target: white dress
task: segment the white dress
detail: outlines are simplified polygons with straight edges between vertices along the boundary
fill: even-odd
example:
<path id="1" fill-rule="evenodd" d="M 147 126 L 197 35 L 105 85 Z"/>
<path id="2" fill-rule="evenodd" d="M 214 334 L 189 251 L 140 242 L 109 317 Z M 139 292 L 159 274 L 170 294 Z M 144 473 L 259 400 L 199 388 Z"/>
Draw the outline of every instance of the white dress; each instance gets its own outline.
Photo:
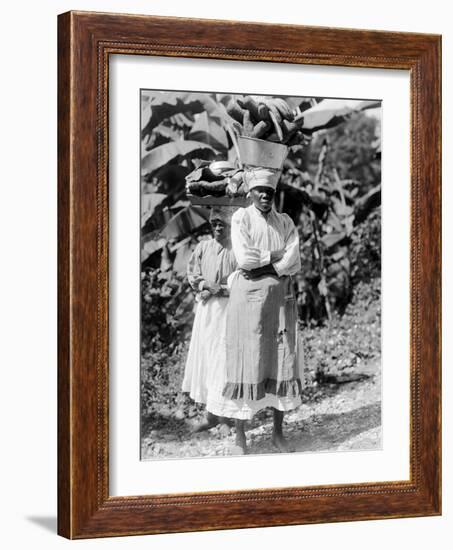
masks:
<path id="1" fill-rule="evenodd" d="M 225 365 L 226 361 L 226 317 L 228 298 L 226 294 L 219 296 L 212 296 L 207 302 L 203 303 L 198 299 L 198 294 L 203 288 L 204 282 L 216 283 L 226 286 L 227 277 L 235 270 L 237 266 L 232 250 L 221 246 L 216 240 L 211 239 L 199 242 L 188 263 L 187 273 L 190 284 L 197 294 L 196 309 L 190 344 L 187 358 L 182 386 L 182 391 L 187 392 L 194 401 L 205 404 L 208 411 L 216 415 L 232 418 L 248 418 L 248 412 L 242 413 L 242 407 L 237 405 L 234 401 L 224 398 L 222 394 L 226 381 Z"/>

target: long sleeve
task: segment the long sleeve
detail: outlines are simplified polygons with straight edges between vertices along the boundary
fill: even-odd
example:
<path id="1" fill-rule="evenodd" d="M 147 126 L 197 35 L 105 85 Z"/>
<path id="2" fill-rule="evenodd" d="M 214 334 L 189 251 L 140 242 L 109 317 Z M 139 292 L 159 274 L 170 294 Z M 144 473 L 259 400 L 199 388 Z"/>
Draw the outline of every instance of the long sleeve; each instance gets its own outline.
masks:
<path id="1" fill-rule="evenodd" d="M 272 264 L 278 276 L 293 275 L 301 269 L 301 265 L 298 232 L 292 220 L 286 215 L 285 226 L 285 251 L 282 259 Z"/>
<path id="2" fill-rule="evenodd" d="M 264 251 L 252 245 L 252 241 L 247 227 L 245 221 L 244 214 L 244 210 L 238 210 L 233 216 L 232 221 L 231 234 L 232 248 L 239 268 L 250 270 L 265 266 L 270 263 L 270 251 Z"/>
<path id="3" fill-rule="evenodd" d="M 200 285 L 204 279 L 202 275 L 201 263 L 202 249 L 202 244 L 200 241 L 192 253 L 189 259 L 187 266 L 187 275 L 190 286 L 197 292 L 201 290 Z"/>

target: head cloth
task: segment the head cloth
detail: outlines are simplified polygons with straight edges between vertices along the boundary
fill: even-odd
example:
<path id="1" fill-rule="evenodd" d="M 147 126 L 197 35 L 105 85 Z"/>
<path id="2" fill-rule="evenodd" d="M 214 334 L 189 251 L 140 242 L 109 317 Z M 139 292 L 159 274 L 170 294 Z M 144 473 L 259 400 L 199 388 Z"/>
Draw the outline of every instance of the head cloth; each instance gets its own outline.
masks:
<path id="1" fill-rule="evenodd" d="M 215 206 L 211 208 L 210 217 L 211 224 L 215 219 L 220 220 L 226 224 L 231 226 L 231 218 L 235 209 L 234 207 L 225 206 L 223 207 Z"/>
<path id="2" fill-rule="evenodd" d="M 281 171 L 268 168 L 256 167 L 252 168 L 245 168 L 243 179 L 247 186 L 248 190 L 261 186 L 271 188 L 275 191 L 278 182 L 281 174 Z"/>

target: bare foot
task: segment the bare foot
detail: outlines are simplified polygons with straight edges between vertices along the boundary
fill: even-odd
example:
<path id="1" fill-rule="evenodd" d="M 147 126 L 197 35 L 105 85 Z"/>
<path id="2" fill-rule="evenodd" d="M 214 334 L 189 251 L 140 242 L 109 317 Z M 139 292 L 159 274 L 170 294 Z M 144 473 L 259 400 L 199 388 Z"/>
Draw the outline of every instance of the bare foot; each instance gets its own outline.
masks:
<path id="1" fill-rule="evenodd" d="M 245 434 L 239 432 L 239 433 L 236 434 L 234 449 L 238 451 L 234 454 L 243 454 L 243 455 L 247 454 L 247 450 L 246 439 Z"/>
<path id="2" fill-rule="evenodd" d="M 247 454 L 247 449 L 242 447 L 238 445 L 233 445 L 231 448 L 231 454 L 234 455 L 243 455 Z"/>
<path id="3" fill-rule="evenodd" d="M 221 425 L 219 428 L 219 433 L 222 437 L 226 437 L 230 435 L 231 431 L 229 426 L 227 424 L 223 423 L 221 423 Z"/>
<path id="4" fill-rule="evenodd" d="M 219 419 L 217 416 L 209 414 L 205 420 L 199 423 L 194 425 L 192 428 L 192 433 L 199 433 L 207 430 L 219 424 Z"/>
<path id="5" fill-rule="evenodd" d="M 271 440 L 274 446 L 279 452 L 283 453 L 287 453 L 294 452 L 295 450 L 291 444 L 286 440 L 282 434 L 274 433 L 272 434 L 272 438 Z"/>

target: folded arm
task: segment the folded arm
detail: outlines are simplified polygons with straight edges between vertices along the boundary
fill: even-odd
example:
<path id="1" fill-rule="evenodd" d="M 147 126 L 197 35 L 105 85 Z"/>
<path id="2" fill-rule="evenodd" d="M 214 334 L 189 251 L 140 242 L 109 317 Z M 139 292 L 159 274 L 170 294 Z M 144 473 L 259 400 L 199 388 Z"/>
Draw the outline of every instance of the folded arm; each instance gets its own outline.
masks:
<path id="1" fill-rule="evenodd" d="M 276 275 L 280 277 L 294 274 L 301 269 L 298 231 L 291 219 L 286 215 L 283 230 L 284 248 L 270 252 L 261 250 L 253 245 L 246 226 L 241 218 L 233 219 L 231 234 L 233 249 L 238 263 L 238 267 L 246 273 L 249 278 L 255 278 L 264 275 Z"/>
<path id="2" fill-rule="evenodd" d="M 248 271 L 262 267 L 270 263 L 270 251 L 264 251 L 252 245 L 250 237 L 242 219 L 243 218 L 233 218 L 231 232 L 231 239 L 233 249 L 239 268 Z"/>
<path id="3" fill-rule="evenodd" d="M 279 277 L 289 275 L 293 275 L 301 269 L 301 265 L 299 243 L 299 238 L 297 229 L 291 219 L 288 217 L 286 229 L 284 254 L 281 259 L 273 263 L 273 268 Z"/>

